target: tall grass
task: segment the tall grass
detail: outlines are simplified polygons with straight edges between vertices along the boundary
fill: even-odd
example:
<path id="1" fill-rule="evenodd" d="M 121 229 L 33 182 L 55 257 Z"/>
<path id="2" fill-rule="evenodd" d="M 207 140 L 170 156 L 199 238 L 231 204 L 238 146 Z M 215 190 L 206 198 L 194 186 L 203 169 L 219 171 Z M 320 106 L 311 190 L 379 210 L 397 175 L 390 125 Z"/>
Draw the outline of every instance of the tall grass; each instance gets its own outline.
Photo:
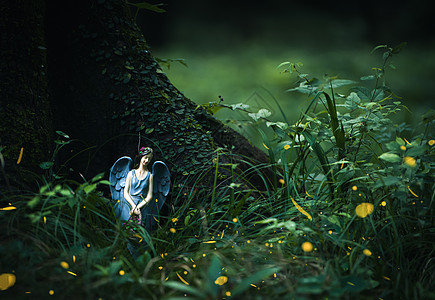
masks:
<path id="1" fill-rule="evenodd" d="M 1 247 L 1 272 L 15 275 L 16 283 L 0 293 L 6 298 L 46 298 L 51 295 L 58 298 L 117 299 L 337 299 L 420 299 L 434 297 L 434 209 L 434 139 L 431 135 L 435 118 L 429 114 L 423 118 L 421 131 L 392 121 L 388 118 L 402 107 L 400 101 L 383 82 L 384 67 L 379 68 L 367 82 L 371 89 L 337 78 L 315 79 L 299 72 L 296 65 L 288 64 L 300 79 L 300 84 L 290 90 L 306 93 L 309 103 L 297 122 L 291 123 L 282 108 L 282 122 L 272 122 L 267 111 L 249 112 L 247 106 L 230 106 L 252 118 L 252 126 L 258 130 L 270 159 L 269 164 L 261 165 L 219 149 L 212 167 L 205 167 L 199 172 L 173 184 L 165 215 L 159 216 L 157 226 L 149 232 L 133 224 L 124 226 L 114 217 L 112 200 L 104 193 L 107 182 L 101 175 L 83 183 L 58 178 L 51 172 L 37 192 L 2 194 L 1 207 L 10 209 L 0 211 Z M 384 47 L 384 59 L 397 54 L 397 48 Z M 260 188 L 251 180 L 254 174 L 266 188 Z M 250 166 L 243 172 L 238 171 L 237 164 Z M 263 169 L 272 170 L 273 176 L 266 176 Z"/>

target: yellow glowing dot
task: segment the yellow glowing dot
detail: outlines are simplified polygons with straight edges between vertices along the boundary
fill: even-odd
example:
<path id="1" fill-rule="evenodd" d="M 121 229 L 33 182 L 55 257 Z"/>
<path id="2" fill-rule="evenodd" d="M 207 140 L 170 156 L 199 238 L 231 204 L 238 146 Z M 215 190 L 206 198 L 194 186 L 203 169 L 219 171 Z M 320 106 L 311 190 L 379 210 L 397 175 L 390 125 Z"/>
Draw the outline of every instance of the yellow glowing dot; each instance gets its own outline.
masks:
<path id="1" fill-rule="evenodd" d="M 358 217 L 364 218 L 371 214 L 373 212 L 374 208 L 373 204 L 369 203 L 362 203 L 358 205 L 355 210 Z"/>
<path id="2" fill-rule="evenodd" d="M 76 262 L 76 258 L 74 254 L 72 257 L 74 264 Z"/>
<path id="3" fill-rule="evenodd" d="M 290 149 L 290 144 L 289 146 L 288 144 L 284 146 L 285 151 L 286 150 Z"/>
<path id="4" fill-rule="evenodd" d="M 54 295 L 54 290 L 50 290 L 49 293 L 49 295 Z"/>
<path id="5" fill-rule="evenodd" d="M 435 145 L 435 140 L 430 140 L 429 139 L 428 144 L 431 146 Z"/>
<path id="6" fill-rule="evenodd" d="M 120 270 L 119 273 L 121 276 L 125 275 L 125 271 L 124 270 Z"/>
<path id="7" fill-rule="evenodd" d="M 329 230 L 328 233 L 331 234 L 334 232 L 331 230 Z"/>
<path id="8" fill-rule="evenodd" d="M 8 273 L 4 273 L 0 275 L 0 290 L 6 290 L 14 285 L 16 281 L 16 277 L 14 274 Z"/>
<path id="9" fill-rule="evenodd" d="M 269 247 L 269 243 L 265 243 L 265 246 L 268 247 Z"/>
<path id="10" fill-rule="evenodd" d="M 186 271 L 184 271 L 184 274 L 187 275 L 189 273 Z"/>
<path id="11" fill-rule="evenodd" d="M 165 256 L 169 255 L 167 254 L 169 253 L 164 253 Z"/>
<path id="12" fill-rule="evenodd" d="M 410 187 L 408 185 L 408 189 L 412 195 L 418 198 L 419 197 L 416 193 L 412 191 Z"/>
<path id="13" fill-rule="evenodd" d="M 219 277 L 215 280 L 215 284 L 218 285 L 222 285 L 226 283 L 227 281 L 228 283 L 228 277 L 226 276 L 221 276 Z"/>
<path id="14" fill-rule="evenodd" d="M 416 161 L 413 157 L 407 156 L 403 159 L 404 164 L 405 164 L 410 167 L 414 168 L 416 165 Z"/>
<path id="15" fill-rule="evenodd" d="M 229 291 L 228 291 L 224 294 L 229 297 L 231 296 L 231 292 Z"/>
<path id="16" fill-rule="evenodd" d="M 363 252 L 366 256 L 371 256 L 372 254 L 372 252 L 368 249 L 364 249 Z"/>
<path id="17" fill-rule="evenodd" d="M 177 222 L 178 219 L 176 218 L 172 218 L 172 222 L 174 223 Z"/>
<path id="18" fill-rule="evenodd" d="M 251 241 L 249 240 L 247 240 L 247 243 L 251 243 Z"/>
<path id="19" fill-rule="evenodd" d="M 193 264 L 192 267 L 195 268 L 196 268 L 196 264 Z"/>
<path id="20" fill-rule="evenodd" d="M 279 183 L 281 183 L 283 185 L 285 183 L 284 179 L 279 179 Z"/>
<path id="21" fill-rule="evenodd" d="M 92 246 L 88 243 L 87 246 L 89 248 Z"/>
<path id="22" fill-rule="evenodd" d="M 381 205 L 384 206 L 388 205 L 387 204 L 386 201 L 382 201 Z"/>
<path id="23" fill-rule="evenodd" d="M 279 240 L 278 243 L 281 244 L 282 242 L 283 241 Z"/>
<path id="24" fill-rule="evenodd" d="M 404 151 L 406 150 L 406 146 L 402 145 L 401 147 L 400 145 L 400 149 Z"/>
<path id="25" fill-rule="evenodd" d="M 158 269 L 161 270 L 164 268 L 161 266 L 159 266 Z"/>
<path id="26" fill-rule="evenodd" d="M 278 277 L 277 276 L 276 272 L 275 274 L 274 272 L 274 278 Z"/>
<path id="27" fill-rule="evenodd" d="M 114 255 L 113 260 L 116 260 L 116 257 Z"/>
<path id="28" fill-rule="evenodd" d="M 207 255 L 205 253 L 201 255 L 204 257 Z"/>
<path id="29" fill-rule="evenodd" d="M 305 252 L 311 252 L 313 250 L 313 246 L 312 243 L 308 242 L 304 242 L 301 247 L 303 248 L 301 249 Z"/>
<path id="30" fill-rule="evenodd" d="M 14 210 L 17 208 L 13 206 L 8 206 L 6 207 L 0 208 L 0 210 L 4 210 L 5 211 L 10 210 Z"/>
<path id="31" fill-rule="evenodd" d="M 43 218 L 44 224 L 46 224 L 46 220 L 47 220 L 45 216 Z"/>
<path id="32" fill-rule="evenodd" d="M 232 222 L 233 221 L 235 223 L 238 221 L 237 218 L 233 218 Z"/>
<path id="33" fill-rule="evenodd" d="M 356 191 L 358 189 L 357 186 L 353 185 L 355 186 L 352 186 L 352 190 Z"/>
<path id="34" fill-rule="evenodd" d="M 60 263 L 60 264 L 62 268 L 67 269 L 69 268 L 69 266 L 67 262 L 63 261 Z"/>
<path id="35" fill-rule="evenodd" d="M 176 229 L 172 228 L 171 227 L 169 231 L 172 233 L 176 233 Z"/>

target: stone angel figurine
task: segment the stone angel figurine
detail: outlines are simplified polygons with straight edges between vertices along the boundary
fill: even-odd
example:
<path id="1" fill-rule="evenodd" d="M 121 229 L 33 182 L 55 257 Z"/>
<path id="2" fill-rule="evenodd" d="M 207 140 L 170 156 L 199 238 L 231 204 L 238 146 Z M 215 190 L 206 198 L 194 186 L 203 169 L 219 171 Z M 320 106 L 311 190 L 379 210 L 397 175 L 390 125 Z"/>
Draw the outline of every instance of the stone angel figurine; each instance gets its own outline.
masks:
<path id="1" fill-rule="evenodd" d="M 161 161 L 157 161 L 153 163 L 151 172 L 147 169 L 153 156 L 153 150 L 148 147 L 142 147 L 137 155 L 133 167 L 133 160 L 127 156 L 123 156 L 116 161 L 110 170 L 109 180 L 111 183 L 111 189 L 112 199 L 117 201 L 115 205 L 115 214 L 118 219 L 127 221 L 131 218 L 137 220 L 149 230 L 156 224 L 157 218 L 169 192 L 170 186 L 170 173 L 165 163 Z"/>

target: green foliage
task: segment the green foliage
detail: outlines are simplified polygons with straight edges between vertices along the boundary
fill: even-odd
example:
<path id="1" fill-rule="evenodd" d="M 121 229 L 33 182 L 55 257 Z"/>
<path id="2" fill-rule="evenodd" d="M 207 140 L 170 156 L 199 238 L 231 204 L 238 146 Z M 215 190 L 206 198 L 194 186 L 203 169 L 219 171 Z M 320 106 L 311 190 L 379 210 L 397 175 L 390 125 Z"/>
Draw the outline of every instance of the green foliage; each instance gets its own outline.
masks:
<path id="1" fill-rule="evenodd" d="M 35 297 L 47 297 L 51 289 L 59 298 L 220 299 L 234 297 L 284 299 L 394 298 L 419 299 L 434 297 L 433 290 L 434 190 L 434 137 L 430 135 L 435 123 L 433 111 L 424 115 L 420 128 L 411 128 L 405 124 L 395 124 L 391 117 L 403 107 L 400 101 L 384 83 L 385 67 L 398 50 L 384 46 L 383 65 L 373 70 L 374 74 L 362 77 L 371 87 L 337 78 L 316 79 L 299 72 L 300 64 L 289 64 L 294 75 L 301 81 L 289 90 L 308 94 L 307 107 L 294 124 L 290 122 L 281 108 L 282 121 L 272 121 L 270 111 L 265 108 L 251 112 L 248 105 L 207 104 L 209 112 L 224 108 L 240 111 L 252 119 L 251 124 L 258 130 L 270 159 L 269 165 L 254 165 L 248 160 L 225 152 L 231 163 L 222 163 L 222 149 L 216 150 L 211 164 L 196 165 L 195 173 L 185 173 L 185 181 L 174 185 L 167 214 L 159 216 L 157 226 L 151 233 L 134 224 L 123 225 L 113 217 L 113 204 L 105 192 L 108 182 L 100 175 L 89 181 L 77 183 L 49 172 L 37 193 L 2 194 L 0 211 L 0 227 L 4 235 L 0 249 L 2 272 L 14 273 L 18 279 L 15 285 L 2 292 L 8 298 L 19 298 L 28 293 Z M 258 175 L 267 187 L 262 191 L 249 180 L 253 174 Z M 249 168 L 241 174 L 234 172 L 238 164 L 247 164 Z M 273 170 L 272 178 L 262 174 L 264 169 Z M 63 141 L 60 146 L 70 140 L 60 132 Z"/>

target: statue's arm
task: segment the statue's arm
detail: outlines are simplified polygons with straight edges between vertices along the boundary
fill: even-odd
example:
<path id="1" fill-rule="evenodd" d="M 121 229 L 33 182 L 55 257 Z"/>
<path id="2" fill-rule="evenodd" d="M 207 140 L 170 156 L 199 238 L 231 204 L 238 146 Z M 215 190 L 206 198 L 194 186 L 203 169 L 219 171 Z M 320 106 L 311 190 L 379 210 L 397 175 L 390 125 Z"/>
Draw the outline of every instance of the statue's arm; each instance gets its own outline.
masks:
<path id="1" fill-rule="evenodd" d="M 131 172 L 128 172 L 127 179 L 126 177 L 126 182 L 124 190 L 124 197 L 126 200 L 130 205 L 133 209 L 135 206 L 135 205 L 131 196 L 130 193 L 131 182 L 132 176 Z"/>
<path id="2" fill-rule="evenodd" d="M 154 175 L 150 174 L 149 179 L 149 185 L 148 192 L 146 198 L 139 203 L 138 208 L 140 209 L 144 206 L 148 204 L 151 200 L 153 195 L 153 176 Z"/>

